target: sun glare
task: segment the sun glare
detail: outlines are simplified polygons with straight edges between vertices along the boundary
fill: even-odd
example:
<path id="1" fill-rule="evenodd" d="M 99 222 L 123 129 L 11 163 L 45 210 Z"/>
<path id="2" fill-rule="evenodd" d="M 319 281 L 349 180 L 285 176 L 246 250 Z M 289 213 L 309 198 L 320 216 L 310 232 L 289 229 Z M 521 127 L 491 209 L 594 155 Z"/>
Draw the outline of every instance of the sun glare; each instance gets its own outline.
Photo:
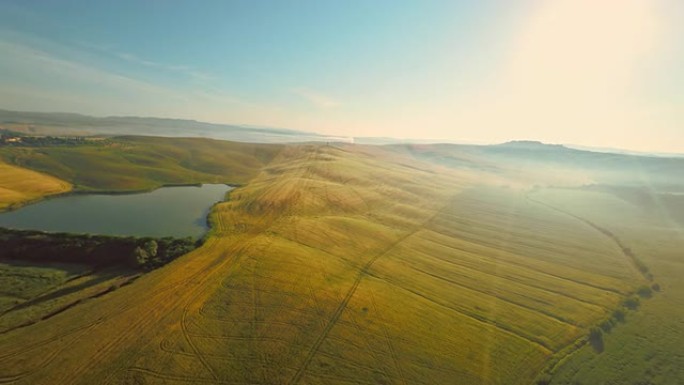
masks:
<path id="1" fill-rule="evenodd" d="M 608 140 L 614 140 L 616 130 L 643 125 L 643 115 L 638 106 L 641 64 L 652 59 L 654 54 L 662 44 L 658 18 L 652 3 L 645 1 L 621 1 L 561 0 L 543 3 L 532 12 L 510 44 L 509 57 L 493 83 L 483 92 L 474 109 L 469 108 L 471 117 L 467 126 L 479 127 L 504 139 L 507 132 L 521 132 L 541 140 L 552 140 L 551 133 L 560 129 L 577 132 L 577 142 L 592 131 Z"/>

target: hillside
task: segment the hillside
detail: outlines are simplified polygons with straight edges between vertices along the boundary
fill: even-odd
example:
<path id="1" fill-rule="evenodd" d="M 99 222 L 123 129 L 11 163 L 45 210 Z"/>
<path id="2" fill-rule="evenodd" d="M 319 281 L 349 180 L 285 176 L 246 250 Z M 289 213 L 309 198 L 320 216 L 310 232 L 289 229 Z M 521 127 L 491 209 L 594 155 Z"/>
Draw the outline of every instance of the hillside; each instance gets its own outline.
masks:
<path id="1" fill-rule="evenodd" d="M 157 188 L 163 185 L 176 184 L 215 183 L 244 184 L 252 178 L 282 150 L 282 145 L 250 144 L 195 138 L 136 137 L 116 137 L 73 146 L 7 147 L 0 147 L 0 159 L 6 163 L 35 170 L 71 182 L 77 190 L 119 191 L 142 190 Z"/>
<path id="2" fill-rule="evenodd" d="M 95 117 L 71 113 L 53 113 L 0 110 L 0 129 L 35 135 L 79 135 L 84 136 L 103 135 L 107 136 L 140 135 L 171 137 L 200 137 L 243 142 L 272 143 L 318 141 L 347 141 L 347 138 L 338 138 L 312 133 L 293 130 L 207 123 L 190 120 L 140 117 Z"/>
<path id="3" fill-rule="evenodd" d="M 203 247 L 104 296 L 88 301 L 30 326 L 0 334 L 0 381 L 18 383 L 249 383 L 326 384 L 337 383 L 432 384 L 436 383 L 529 384 L 554 361 L 586 345 L 588 330 L 607 320 L 638 287 L 652 283 L 620 245 L 634 246 L 632 234 L 619 232 L 619 239 L 587 224 L 584 212 L 532 187 L 546 174 L 529 171 L 529 179 L 521 178 L 521 171 L 465 152 L 451 151 L 450 156 L 489 164 L 488 171 L 423 159 L 403 148 L 362 146 L 288 145 L 262 159 L 263 165 L 212 212 L 213 234 Z M 189 142 L 171 140 L 160 147 L 140 143 L 165 143 L 157 139 L 122 138 L 120 143 L 130 143 L 129 151 L 115 153 L 114 164 L 127 158 L 123 154 L 149 157 L 149 153 L 189 147 Z M 68 159 L 109 159 L 112 150 L 48 149 L 47 158 L 65 166 Z M 652 266 L 660 256 L 657 250 L 637 249 L 637 256 Z M 595 204 L 593 194 L 573 202 L 585 208 Z M 616 326 L 616 334 L 626 329 L 639 312 L 629 311 L 627 326 Z M 124 164 L 131 174 L 146 167 L 136 162 Z M 237 163 L 225 163 L 226 170 L 212 174 L 227 176 Z M 667 277 L 654 270 L 655 279 L 665 286 Z M 79 173 L 64 173 L 66 180 L 75 181 Z M 621 202 L 617 197 L 604 195 L 608 202 Z M 601 220 L 611 230 L 616 223 Z M 606 352 L 614 347 L 607 339 Z"/>
<path id="4" fill-rule="evenodd" d="M 63 193 L 70 191 L 73 187 L 67 182 L 63 181 L 51 176 L 23 168 L 0 163 L 0 211 L 42 198 L 46 196 Z"/>
<path id="5" fill-rule="evenodd" d="M 387 147 L 409 154 L 416 158 L 444 165 L 450 167 L 461 168 L 465 167 L 489 173 L 517 172 L 523 177 L 537 174 L 540 180 L 546 183 L 562 175 L 566 178 L 565 184 L 613 184 L 635 186 L 648 185 L 652 188 L 667 190 L 684 191 L 681 170 L 684 170 L 684 157 L 655 157 L 579 150 L 560 145 L 553 145 L 530 141 L 515 141 L 496 145 L 473 145 L 441 144 L 425 145 L 415 144 L 391 145 Z"/>

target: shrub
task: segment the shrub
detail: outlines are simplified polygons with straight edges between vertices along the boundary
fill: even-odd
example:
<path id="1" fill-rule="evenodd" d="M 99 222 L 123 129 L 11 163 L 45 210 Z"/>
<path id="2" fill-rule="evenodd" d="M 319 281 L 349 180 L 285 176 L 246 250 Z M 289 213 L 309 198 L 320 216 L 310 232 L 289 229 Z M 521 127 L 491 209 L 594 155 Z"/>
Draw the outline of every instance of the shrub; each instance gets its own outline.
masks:
<path id="1" fill-rule="evenodd" d="M 635 310 L 639 307 L 640 303 L 639 297 L 635 296 L 633 296 L 624 300 L 623 303 L 627 308 L 631 310 Z"/>
<path id="2" fill-rule="evenodd" d="M 614 321 L 611 319 L 607 319 L 603 321 L 602 321 L 600 325 L 599 326 L 603 332 L 607 332 L 606 333 L 611 331 L 614 325 Z"/>
<path id="3" fill-rule="evenodd" d="M 552 380 L 551 376 L 547 374 L 546 374 L 537 380 L 536 385 L 550 385 Z"/>
<path id="4" fill-rule="evenodd" d="M 601 328 L 596 326 L 591 328 L 590 327 L 589 336 L 590 340 L 594 341 L 598 341 L 602 340 L 603 336 L 603 332 Z"/>
<path id="5" fill-rule="evenodd" d="M 616 320 L 618 322 L 624 322 L 625 320 L 626 314 L 624 310 L 622 309 L 617 309 L 613 312 L 612 317 L 612 318 Z"/>
<path id="6" fill-rule="evenodd" d="M 144 249 L 149 256 L 152 257 L 156 256 L 158 251 L 158 245 L 156 241 L 155 240 L 151 240 L 144 243 Z"/>
<path id="7" fill-rule="evenodd" d="M 589 334 L 589 342 L 593 348 L 597 353 L 601 353 L 604 349 L 603 336 L 603 332 L 601 328 L 595 326 L 590 329 Z"/>
<path id="8" fill-rule="evenodd" d="M 140 247 L 136 247 L 133 252 L 133 256 L 138 266 L 145 266 L 149 260 L 149 256 L 147 252 Z"/>
<path id="9" fill-rule="evenodd" d="M 641 286 L 637 291 L 637 293 L 640 297 L 645 298 L 650 298 L 652 295 L 652 291 L 651 287 L 647 286 Z"/>

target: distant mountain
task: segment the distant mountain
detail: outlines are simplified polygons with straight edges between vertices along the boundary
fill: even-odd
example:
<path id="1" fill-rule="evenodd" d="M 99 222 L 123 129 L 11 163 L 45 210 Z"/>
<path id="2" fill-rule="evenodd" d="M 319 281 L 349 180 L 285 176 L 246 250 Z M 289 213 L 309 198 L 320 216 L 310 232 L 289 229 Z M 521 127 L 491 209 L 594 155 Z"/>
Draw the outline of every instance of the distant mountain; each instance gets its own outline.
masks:
<path id="1" fill-rule="evenodd" d="M 644 154 L 637 155 L 581 150 L 562 145 L 550 144 L 534 141 L 514 141 L 495 145 L 431 144 L 398 144 L 389 146 L 409 153 L 418 158 L 453 167 L 467 168 L 495 172 L 503 167 L 513 170 L 535 170 L 559 174 L 570 172 L 581 172 L 605 183 L 612 184 L 621 184 L 634 179 L 634 175 L 639 175 L 641 183 L 666 188 L 673 186 L 684 186 L 684 158 L 680 157 L 648 156 Z"/>
<path id="2" fill-rule="evenodd" d="M 563 149 L 567 148 L 563 145 L 557 144 L 549 144 L 538 141 L 526 140 L 516 140 L 498 144 L 493 146 L 501 148 L 509 148 L 531 150 L 554 150 Z"/>
<path id="3" fill-rule="evenodd" d="M 0 110 L 0 129 L 28 134 L 41 135 L 103 135 L 107 136 L 126 135 L 160 136 L 171 137 L 202 137 L 244 142 L 269 143 L 279 143 L 319 141 L 341 141 L 348 142 L 352 139 L 329 136 L 295 130 L 206 123 L 191 120 L 141 117 L 95 117 L 71 113 L 57 113 L 27 112 Z"/>
<path id="4" fill-rule="evenodd" d="M 355 144 L 380 145 L 412 144 L 438 144 L 442 143 L 457 144 L 468 144 L 469 142 L 445 139 L 426 139 L 404 138 L 380 137 L 354 137 L 353 140 Z"/>
<path id="5" fill-rule="evenodd" d="M 630 155 L 644 156 L 659 157 L 673 157 L 680 158 L 684 157 L 684 153 L 673 153 L 651 152 L 635 151 L 609 147 L 599 147 L 589 146 L 573 145 L 569 144 L 565 146 L 573 149 L 596 152 L 610 153 Z"/>
<path id="6" fill-rule="evenodd" d="M 360 144 L 396 146 L 401 145 L 443 145 L 456 146 L 466 153 L 485 153 L 491 156 L 505 156 L 530 160 L 568 161 L 579 153 L 588 153 L 601 154 L 601 158 L 617 161 L 624 158 L 617 156 L 633 155 L 647 157 L 684 158 L 684 154 L 654 154 L 609 148 L 587 147 L 565 144 L 550 144 L 529 140 L 517 140 L 499 144 L 489 145 L 470 144 L 466 142 L 450 140 L 379 137 L 338 137 L 290 129 L 208 123 L 191 120 L 163 118 L 114 116 L 106 117 L 96 117 L 73 113 L 12 111 L 0 109 L 0 132 L 14 132 L 37 135 L 69 135 L 102 136 L 133 135 L 173 137 L 201 137 L 242 142 L 268 143 L 319 142 L 351 142 Z M 593 159 L 585 154 L 573 161 L 593 163 Z"/>

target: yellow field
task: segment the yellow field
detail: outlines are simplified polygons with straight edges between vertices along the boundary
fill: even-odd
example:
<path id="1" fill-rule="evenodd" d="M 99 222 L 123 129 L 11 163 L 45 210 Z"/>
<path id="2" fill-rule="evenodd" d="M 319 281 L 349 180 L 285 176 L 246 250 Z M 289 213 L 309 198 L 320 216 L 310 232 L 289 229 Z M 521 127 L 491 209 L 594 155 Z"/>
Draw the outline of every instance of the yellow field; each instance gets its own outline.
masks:
<path id="1" fill-rule="evenodd" d="M 0 335 L 0 383 L 45 384 L 172 384 L 185 383 L 268 384 L 529 384 L 554 354 L 587 334 L 588 328 L 608 316 L 623 297 L 644 280 L 613 240 L 577 219 L 534 202 L 522 191 L 484 185 L 472 172 L 449 170 L 381 150 L 354 146 L 337 147 L 304 145 L 286 147 L 250 182 L 232 192 L 230 201 L 217 205 L 211 217 L 216 229 L 202 248 L 111 293 L 27 327 Z"/>
<path id="2" fill-rule="evenodd" d="M 16 205 L 20 205 L 43 197 L 49 195 L 63 193 L 71 190 L 71 184 L 51 176 L 0 162 L 0 211 Z"/>

